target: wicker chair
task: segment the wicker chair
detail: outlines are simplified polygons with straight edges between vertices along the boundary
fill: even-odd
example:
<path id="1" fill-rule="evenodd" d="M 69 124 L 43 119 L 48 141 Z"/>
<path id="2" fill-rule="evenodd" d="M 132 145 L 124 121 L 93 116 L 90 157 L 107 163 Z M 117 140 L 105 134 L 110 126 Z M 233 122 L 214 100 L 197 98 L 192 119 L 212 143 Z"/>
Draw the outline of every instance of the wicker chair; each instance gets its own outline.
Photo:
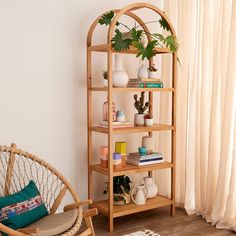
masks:
<path id="1" fill-rule="evenodd" d="M 82 206 L 91 204 L 91 200 L 81 202 L 78 196 L 69 183 L 55 168 L 38 157 L 29 153 L 16 148 L 16 144 L 12 144 L 11 147 L 4 146 L 0 146 L 0 195 L 5 196 L 17 192 L 27 185 L 30 180 L 34 181 L 38 188 L 49 212 L 49 216 L 45 216 L 52 218 L 59 215 L 63 215 L 65 213 L 56 214 L 57 209 L 61 206 L 62 201 L 65 195 L 69 195 L 73 199 L 73 203 L 64 207 L 64 212 L 67 213 L 73 210 L 75 215 L 71 226 L 58 235 L 65 236 L 69 236 L 76 235 L 80 228 L 83 217 L 85 222 L 86 227 L 85 231 L 80 234 L 80 236 L 95 235 L 91 217 L 97 214 L 97 209 L 91 209 L 83 212 Z M 41 228 L 37 226 L 37 222 L 28 228 L 13 230 L 0 223 L 0 231 L 12 236 L 41 235 L 47 235 L 43 233 L 40 234 Z"/>

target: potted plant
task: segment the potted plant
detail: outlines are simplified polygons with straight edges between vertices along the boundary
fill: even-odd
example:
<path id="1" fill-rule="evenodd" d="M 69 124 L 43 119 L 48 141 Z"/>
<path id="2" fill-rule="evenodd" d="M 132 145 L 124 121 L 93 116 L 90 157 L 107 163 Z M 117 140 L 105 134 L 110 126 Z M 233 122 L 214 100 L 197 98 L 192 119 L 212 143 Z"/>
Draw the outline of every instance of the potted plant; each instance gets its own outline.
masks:
<path id="1" fill-rule="evenodd" d="M 141 97 L 138 99 L 137 95 L 135 93 L 134 98 L 135 102 L 134 103 L 134 107 L 137 109 L 138 113 L 136 113 L 134 117 L 134 121 L 135 125 L 141 126 L 144 125 L 145 121 L 145 113 L 144 115 L 145 110 L 149 107 L 149 102 L 144 102 L 145 98 L 144 93 L 145 95 L 145 92 L 141 92 Z"/>
<path id="2" fill-rule="evenodd" d="M 129 204 L 131 200 L 130 195 L 130 184 L 131 182 L 129 177 L 124 175 L 120 176 L 117 176 L 113 177 L 113 196 L 114 196 L 113 200 L 113 204 L 116 205 L 122 205 Z M 106 188 L 103 193 L 106 194 L 107 194 L 108 190 L 108 188 Z"/>
<path id="3" fill-rule="evenodd" d="M 148 78 L 151 79 L 157 79 L 157 67 L 156 69 L 154 65 L 152 66 L 150 66 L 148 70 Z"/>
<path id="4" fill-rule="evenodd" d="M 145 125 L 148 126 L 153 126 L 153 116 L 149 114 L 146 114 L 145 117 Z"/>
<path id="5" fill-rule="evenodd" d="M 103 83 L 104 87 L 108 87 L 108 71 L 103 71 Z"/>
<path id="6" fill-rule="evenodd" d="M 141 25 L 136 25 L 136 21 L 132 28 L 121 22 L 117 22 L 116 25 L 115 33 L 111 41 L 112 43 L 112 48 L 117 52 L 130 49 L 131 46 L 136 48 L 137 52 L 136 56 L 141 58 L 142 60 L 151 58 L 156 55 L 155 47 L 159 46 L 160 47 L 165 47 L 169 48 L 171 52 L 176 52 L 179 46 L 177 41 L 175 37 L 170 34 L 166 36 L 162 34 L 158 33 L 147 33 L 153 39 L 146 43 L 145 43 L 143 39 L 146 33 L 143 29 L 140 29 Z M 109 25 L 111 22 L 115 14 L 112 10 L 110 12 L 103 14 L 99 20 L 99 24 L 104 25 Z M 170 28 L 166 20 L 162 18 L 158 21 L 160 25 L 165 31 L 170 32 Z M 120 30 L 121 26 L 125 28 L 125 32 L 121 32 Z M 144 23 L 146 24 L 158 22 L 156 21 Z"/>

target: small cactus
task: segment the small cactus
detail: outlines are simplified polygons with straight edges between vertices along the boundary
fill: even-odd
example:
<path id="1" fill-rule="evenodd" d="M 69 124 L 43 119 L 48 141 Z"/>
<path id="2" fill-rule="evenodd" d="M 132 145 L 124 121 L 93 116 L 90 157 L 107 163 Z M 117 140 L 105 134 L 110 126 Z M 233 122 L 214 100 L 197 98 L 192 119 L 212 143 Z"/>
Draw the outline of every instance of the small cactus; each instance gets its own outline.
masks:
<path id="1" fill-rule="evenodd" d="M 149 107 L 149 102 L 146 102 L 144 105 L 144 98 L 145 98 L 144 96 L 145 92 L 141 92 L 141 96 L 139 100 L 138 99 L 136 93 L 134 96 L 134 101 L 135 99 L 134 105 L 138 112 L 138 114 L 143 114 L 145 110 Z"/>

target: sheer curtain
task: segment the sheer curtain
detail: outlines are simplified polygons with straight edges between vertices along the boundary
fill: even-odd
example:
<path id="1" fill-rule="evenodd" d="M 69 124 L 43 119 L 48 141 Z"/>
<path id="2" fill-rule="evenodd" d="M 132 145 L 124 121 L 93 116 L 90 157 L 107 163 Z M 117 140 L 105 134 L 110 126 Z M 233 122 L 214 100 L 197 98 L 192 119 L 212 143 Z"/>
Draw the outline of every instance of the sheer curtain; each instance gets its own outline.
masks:
<path id="1" fill-rule="evenodd" d="M 180 46 L 178 54 L 182 67 L 178 69 L 177 98 L 177 174 L 176 201 L 184 205 L 188 214 L 199 214 L 218 228 L 226 228 L 236 231 L 236 106 L 236 0 L 164 0 L 164 10 L 174 24 Z M 162 63 L 162 80 L 169 76 L 169 61 L 163 58 Z M 161 97 L 160 111 L 165 110 L 170 104 L 170 98 Z M 165 112 L 160 112 L 160 119 L 165 119 Z M 162 144 L 160 139 L 160 145 L 164 148 L 169 148 Z"/>

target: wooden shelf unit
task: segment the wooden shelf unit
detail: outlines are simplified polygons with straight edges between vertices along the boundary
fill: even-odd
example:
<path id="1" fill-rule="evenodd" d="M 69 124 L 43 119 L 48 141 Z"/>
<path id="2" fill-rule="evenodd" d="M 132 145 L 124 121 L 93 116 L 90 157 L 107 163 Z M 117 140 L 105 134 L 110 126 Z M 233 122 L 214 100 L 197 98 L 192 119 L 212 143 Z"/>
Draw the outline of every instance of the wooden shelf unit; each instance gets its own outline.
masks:
<path id="1" fill-rule="evenodd" d="M 172 53 L 172 68 L 170 69 L 172 73 L 172 87 L 168 88 L 117 88 L 112 86 L 112 76 L 113 54 L 117 52 L 112 49 L 111 41 L 116 23 L 123 14 L 135 19 L 145 32 L 150 33 L 147 27 L 142 20 L 133 11 L 142 8 L 150 9 L 165 19 L 169 26 L 172 35 L 176 36 L 175 32 L 171 23 L 163 11 L 148 3 L 135 3 L 127 6 L 120 10 L 114 10 L 115 14 L 116 14 L 111 23 L 107 35 L 107 43 L 98 45 L 92 45 L 93 32 L 98 24 L 98 21 L 102 15 L 97 18 L 90 27 L 87 38 L 87 104 L 88 116 L 87 117 L 88 129 L 88 198 L 93 199 L 93 171 L 104 175 L 108 177 L 108 200 L 94 202 L 94 206 L 98 208 L 99 212 L 107 216 L 109 220 L 108 228 L 111 233 L 113 230 L 113 224 L 114 218 L 143 211 L 165 206 L 170 205 L 171 215 L 174 216 L 175 212 L 175 171 L 176 149 L 176 75 L 177 55 L 166 48 L 156 48 L 156 54 L 161 54 Z M 142 126 L 138 127 L 137 126 L 126 128 L 116 128 L 112 127 L 112 111 L 113 93 L 119 93 L 139 92 L 143 91 L 148 92 L 150 104 L 149 113 L 153 114 L 153 92 L 172 92 L 172 120 L 170 125 L 164 124 L 155 124 L 151 127 Z M 152 135 L 153 132 L 158 132 L 160 131 L 167 131 L 171 132 L 171 161 L 158 164 L 142 166 L 138 166 L 127 164 L 121 169 L 113 169 L 112 155 L 113 151 L 113 136 L 117 134 L 125 134 L 143 132 L 147 132 Z M 123 206 L 113 206 L 113 176 L 126 175 L 133 173 L 147 172 L 150 176 L 154 170 L 169 169 L 171 172 L 171 197 L 167 198 L 159 195 L 152 199 L 148 199 L 145 205 L 137 205 L 133 203 Z M 103 128 L 98 126 L 94 126 L 94 122 L 92 119 L 92 110 L 93 112 L 92 97 L 94 92 L 106 92 L 108 99 L 108 111 L 109 121 L 111 125 L 107 128 Z M 92 52 L 102 52 L 107 54 L 108 83 L 108 87 L 93 86 L 92 69 Z M 93 134 L 94 132 L 106 134 L 108 139 L 108 147 L 109 151 L 108 156 L 108 169 L 101 168 L 99 164 L 94 164 L 93 151 Z M 129 50 L 120 52 L 118 53 L 131 54 L 136 54 L 137 50 L 131 47 Z M 153 66 L 153 60 L 149 59 L 149 66 Z M 150 40 L 149 35 L 147 40 Z"/>

